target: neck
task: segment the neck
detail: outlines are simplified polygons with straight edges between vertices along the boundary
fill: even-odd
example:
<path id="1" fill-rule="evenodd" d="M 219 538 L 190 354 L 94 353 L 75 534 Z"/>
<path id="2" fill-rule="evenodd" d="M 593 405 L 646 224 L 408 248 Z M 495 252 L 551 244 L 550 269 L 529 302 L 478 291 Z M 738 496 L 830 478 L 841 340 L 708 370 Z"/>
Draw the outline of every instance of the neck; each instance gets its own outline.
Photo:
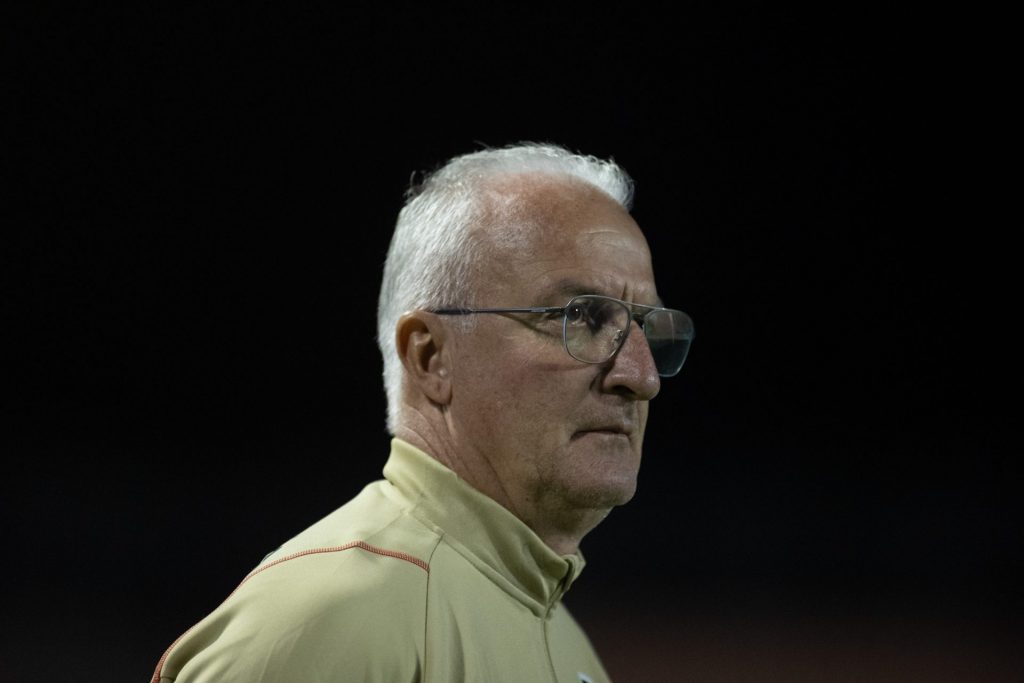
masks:
<path id="1" fill-rule="evenodd" d="M 561 555 L 569 555 L 577 553 L 581 542 L 584 536 L 601 522 L 607 515 L 610 510 L 585 510 L 566 515 L 556 516 L 550 515 L 544 518 L 544 522 L 533 522 L 523 519 L 547 545 Z"/>
<path id="2" fill-rule="evenodd" d="M 609 514 L 610 508 L 570 508 L 551 499 L 542 490 L 533 495 L 513 490 L 503 482 L 486 458 L 474 453 L 467 453 L 457 447 L 448 430 L 438 428 L 418 412 L 401 423 L 394 435 L 420 449 L 456 473 L 460 478 L 510 511 L 534 531 L 548 546 L 561 555 L 577 554 L 581 540 Z"/>

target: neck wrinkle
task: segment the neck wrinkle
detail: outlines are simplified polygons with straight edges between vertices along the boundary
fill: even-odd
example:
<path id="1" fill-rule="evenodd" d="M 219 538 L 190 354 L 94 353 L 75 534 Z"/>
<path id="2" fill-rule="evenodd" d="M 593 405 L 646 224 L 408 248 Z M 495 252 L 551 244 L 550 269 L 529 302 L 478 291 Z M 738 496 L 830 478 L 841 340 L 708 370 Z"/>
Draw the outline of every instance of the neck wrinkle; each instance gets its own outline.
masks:
<path id="1" fill-rule="evenodd" d="M 540 617 L 544 617 L 578 576 L 585 564 L 583 556 L 578 552 L 562 555 L 550 546 L 526 524 L 505 507 L 470 485 L 438 460 L 411 443 L 396 437 L 392 442 L 392 453 L 383 473 L 408 503 L 410 514 L 443 534 L 446 543 L 465 558 L 493 582 Z"/>

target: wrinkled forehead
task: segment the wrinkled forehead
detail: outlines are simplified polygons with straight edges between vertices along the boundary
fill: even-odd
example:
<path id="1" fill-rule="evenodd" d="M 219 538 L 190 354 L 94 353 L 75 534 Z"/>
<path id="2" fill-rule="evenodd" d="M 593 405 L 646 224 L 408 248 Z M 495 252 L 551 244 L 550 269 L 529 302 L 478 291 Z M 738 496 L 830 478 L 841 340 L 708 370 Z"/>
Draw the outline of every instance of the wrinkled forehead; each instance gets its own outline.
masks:
<path id="1" fill-rule="evenodd" d="M 575 293 L 598 293 L 645 302 L 656 300 L 649 248 L 641 231 L 626 209 L 602 191 L 579 180 L 532 175 L 504 178 L 492 182 L 487 189 L 487 207 L 480 228 L 487 273 L 480 273 L 507 292 L 530 292 L 542 296 L 562 295 L 571 290 Z"/>
<path id="2" fill-rule="evenodd" d="M 475 227 L 476 237 L 493 248 L 511 254 L 528 249 L 538 250 L 570 247 L 577 239 L 581 230 L 590 227 L 598 229 L 604 225 L 606 232 L 622 231 L 623 223 L 629 223 L 635 230 L 634 238 L 643 241 L 643 237 L 625 208 L 601 190 L 581 180 L 569 176 L 537 173 L 491 177 L 482 183 Z"/>
<path id="3" fill-rule="evenodd" d="M 483 220 L 481 225 L 495 242 L 519 240 L 520 246 L 524 240 L 555 239 L 563 230 L 555 229 L 571 223 L 573 219 L 592 209 L 595 204 L 612 205 L 628 217 L 628 212 L 601 190 L 581 180 L 567 176 L 539 173 L 500 175 L 486 180 L 482 185 L 482 204 Z"/>

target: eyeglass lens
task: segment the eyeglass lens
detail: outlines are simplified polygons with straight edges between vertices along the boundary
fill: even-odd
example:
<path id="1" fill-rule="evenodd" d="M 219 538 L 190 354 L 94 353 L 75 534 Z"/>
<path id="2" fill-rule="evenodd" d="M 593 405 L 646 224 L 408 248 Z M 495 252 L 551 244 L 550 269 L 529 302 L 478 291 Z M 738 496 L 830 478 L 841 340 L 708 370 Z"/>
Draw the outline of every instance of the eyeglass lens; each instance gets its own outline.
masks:
<path id="1" fill-rule="evenodd" d="M 572 300 L 565 310 L 564 337 L 567 351 L 574 357 L 584 362 L 597 363 L 606 361 L 618 351 L 628 334 L 632 319 L 632 312 L 628 306 L 614 299 L 603 297 L 580 296 Z M 666 377 L 676 375 L 685 361 L 692 336 L 692 323 L 682 312 L 666 309 L 653 309 L 644 316 L 642 326 L 659 374 Z"/>

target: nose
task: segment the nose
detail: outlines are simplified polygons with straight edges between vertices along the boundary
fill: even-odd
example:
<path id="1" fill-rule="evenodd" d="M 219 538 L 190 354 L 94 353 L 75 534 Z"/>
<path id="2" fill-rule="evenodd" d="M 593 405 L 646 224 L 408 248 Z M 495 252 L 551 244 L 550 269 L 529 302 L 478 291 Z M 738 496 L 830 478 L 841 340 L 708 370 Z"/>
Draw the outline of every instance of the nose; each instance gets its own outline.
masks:
<path id="1" fill-rule="evenodd" d="M 655 397 L 660 389 L 660 378 L 650 348 L 643 331 L 635 320 L 630 323 L 630 329 L 625 341 L 619 351 L 609 362 L 608 370 L 601 381 L 605 390 L 614 393 L 626 394 L 639 400 L 649 401 Z"/>

